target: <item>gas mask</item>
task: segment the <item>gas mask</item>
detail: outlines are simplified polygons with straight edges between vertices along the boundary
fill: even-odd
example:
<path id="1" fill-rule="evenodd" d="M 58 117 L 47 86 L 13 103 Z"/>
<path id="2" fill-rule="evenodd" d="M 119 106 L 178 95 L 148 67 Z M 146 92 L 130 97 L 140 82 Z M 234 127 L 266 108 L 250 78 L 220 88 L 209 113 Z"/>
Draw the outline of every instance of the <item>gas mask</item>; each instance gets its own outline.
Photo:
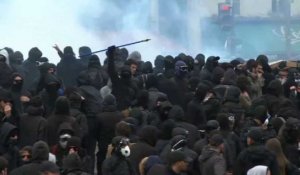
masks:
<path id="1" fill-rule="evenodd" d="M 130 155 L 130 149 L 128 145 L 126 146 L 121 148 L 120 150 L 121 154 L 125 157 L 129 157 Z"/>
<path id="2" fill-rule="evenodd" d="M 71 135 L 70 134 L 64 134 L 60 136 L 59 140 L 59 144 L 64 150 L 67 146 L 68 141 L 71 137 Z"/>
<path id="3" fill-rule="evenodd" d="M 130 156 L 129 140 L 126 138 L 122 138 L 118 144 L 116 148 L 116 150 L 118 153 L 119 154 L 122 156 L 124 156 L 126 158 Z"/>

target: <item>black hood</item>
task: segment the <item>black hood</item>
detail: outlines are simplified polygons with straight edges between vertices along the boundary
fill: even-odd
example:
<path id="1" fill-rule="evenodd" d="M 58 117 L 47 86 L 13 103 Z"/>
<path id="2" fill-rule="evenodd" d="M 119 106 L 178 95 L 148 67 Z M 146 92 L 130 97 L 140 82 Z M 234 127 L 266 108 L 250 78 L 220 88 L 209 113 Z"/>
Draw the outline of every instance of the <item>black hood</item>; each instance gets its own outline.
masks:
<path id="1" fill-rule="evenodd" d="M 29 54 L 28 53 L 29 57 L 28 60 L 33 61 L 37 61 L 41 56 L 42 58 L 42 53 L 37 47 L 33 47 L 35 48 L 30 49 Z"/>
<path id="2" fill-rule="evenodd" d="M 1 127 L 0 134 L 0 144 L 2 145 L 6 145 L 9 138 L 8 138 L 10 134 L 11 133 L 16 130 L 17 130 L 16 126 L 13 125 L 7 122 L 4 122 Z"/>
<path id="3" fill-rule="evenodd" d="M 42 141 L 40 141 L 36 142 L 33 146 L 32 151 L 32 160 L 35 161 L 39 162 L 46 161 L 49 159 L 49 147 L 46 142 Z"/>
<path id="4" fill-rule="evenodd" d="M 215 67 L 218 66 L 218 59 L 219 61 L 220 57 L 211 56 L 209 57 L 208 57 L 205 64 L 205 68 L 211 72 L 212 72 Z"/>
<path id="5" fill-rule="evenodd" d="M 81 168 L 82 163 L 79 156 L 76 154 L 69 154 L 68 156 L 64 158 L 63 163 L 63 170 L 65 173 L 70 172 L 76 170 L 80 170 Z"/>
<path id="6" fill-rule="evenodd" d="M 58 133 L 59 135 L 67 133 L 71 135 L 74 135 L 74 130 L 70 123 L 69 122 L 65 122 L 61 124 L 60 125 L 58 129 Z"/>

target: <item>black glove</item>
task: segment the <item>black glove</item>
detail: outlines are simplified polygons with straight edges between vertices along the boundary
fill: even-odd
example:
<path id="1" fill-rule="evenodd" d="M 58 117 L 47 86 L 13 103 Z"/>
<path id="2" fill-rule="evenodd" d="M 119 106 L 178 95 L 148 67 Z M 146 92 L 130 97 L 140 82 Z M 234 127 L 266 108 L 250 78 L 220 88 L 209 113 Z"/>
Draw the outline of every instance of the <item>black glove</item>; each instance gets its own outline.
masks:
<path id="1" fill-rule="evenodd" d="M 115 52 L 116 48 L 114 45 L 109 47 L 108 48 L 106 54 L 109 59 L 113 59 L 114 57 Z"/>

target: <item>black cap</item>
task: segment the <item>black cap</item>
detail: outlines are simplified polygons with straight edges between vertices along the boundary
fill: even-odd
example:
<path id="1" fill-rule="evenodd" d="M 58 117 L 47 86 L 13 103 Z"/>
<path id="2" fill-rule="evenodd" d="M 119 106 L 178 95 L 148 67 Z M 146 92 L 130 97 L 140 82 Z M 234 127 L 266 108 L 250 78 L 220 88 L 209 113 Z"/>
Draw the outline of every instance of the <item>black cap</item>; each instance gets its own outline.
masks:
<path id="1" fill-rule="evenodd" d="M 252 127 L 254 128 L 251 128 L 247 135 L 247 137 L 251 138 L 253 141 L 259 143 L 263 141 L 264 137 L 263 130 L 261 128 L 257 127 Z"/>
<path id="2" fill-rule="evenodd" d="M 48 161 L 43 162 L 40 166 L 40 170 L 43 174 L 43 172 L 60 173 L 59 168 L 55 163 Z"/>
<path id="3" fill-rule="evenodd" d="M 188 157 L 188 156 L 183 153 L 185 152 L 179 151 L 172 151 L 174 152 L 170 152 L 168 155 L 167 159 L 168 163 L 170 166 L 173 165 L 178 162 L 183 161 L 188 162 L 192 162 L 192 159 Z"/>

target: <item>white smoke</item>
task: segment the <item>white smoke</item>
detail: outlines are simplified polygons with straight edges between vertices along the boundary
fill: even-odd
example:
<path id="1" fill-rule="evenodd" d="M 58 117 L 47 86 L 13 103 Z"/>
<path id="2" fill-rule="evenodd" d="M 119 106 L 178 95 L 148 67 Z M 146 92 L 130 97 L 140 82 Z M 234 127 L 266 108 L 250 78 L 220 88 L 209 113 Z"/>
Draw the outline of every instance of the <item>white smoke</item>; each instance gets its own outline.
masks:
<path id="1" fill-rule="evenodd" d="M 90 46 L 93 50 L 97 50 L 105 48 L 111 45 L 120 45 L 126 43 L 151 38 L 150 42 L 128 47 L 129 52 L 136 50 L 140 51 L 144 60 L 149 60 L 153 61 L 156 55 L 161 54 L 165 55 L 170 54 L 174 55 L 183 52 L 187 52 L 185 42 L 174 42 L 174 39 L 157 33 L 151 30 L 149 15 L 150 13 L 150 0 L 128 0 L 124 1 L 106 0 L 0 0 L 1 15 L 0 18 L 0 48 L 6 47 L 10 47 L 16 50 L 20 50 L 24 55 L 25 60 L 31 47 L 39 47 L 44 56 L 48 57 L 51 62 L 57 63 L 59 59 L 55 51 L 52 47 L 54 44 L 58 44 L 62 50 L 66 46 L 72 46 L 75 53 L 78 53 L 78 48 L 85 45 Z M 186 18 L 186 16 L 180 13 L 180 6 L 169 0 L 169 4 L 176 12 L 174 18 Z M 102 61 L 105 57 L 104 53 L 99 54 Z"/>

